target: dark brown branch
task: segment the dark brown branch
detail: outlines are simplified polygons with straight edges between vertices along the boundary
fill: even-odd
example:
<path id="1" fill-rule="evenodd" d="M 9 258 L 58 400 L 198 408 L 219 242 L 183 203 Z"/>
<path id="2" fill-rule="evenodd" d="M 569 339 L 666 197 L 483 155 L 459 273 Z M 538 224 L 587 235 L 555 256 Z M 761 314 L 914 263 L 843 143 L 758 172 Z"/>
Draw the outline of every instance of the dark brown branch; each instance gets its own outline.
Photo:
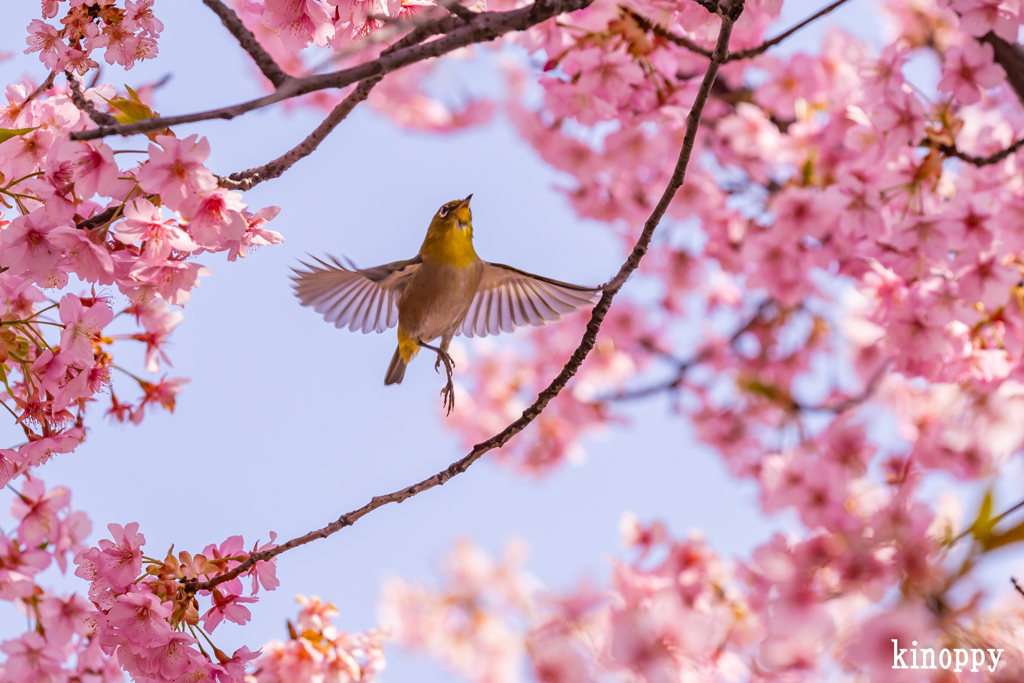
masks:
<path id="1" fill-rule="evenodd" d="M 122 208 L 122 205 L 115 205 L 104 210 L 87 219 L 76 224 L 76 228 L 86 230 L 95 228 L 110 222 L 118 217 Z"/>
<path id="2" fill-rule="evenodd" d="M 559 374 L 538 396 L 520 417 L 495 436 L 474 446 L 470 453 L 440 472 L 418 483 L 386 495 L 374 497 L 364 506 L 343 515 L 339 519 L 324 527 L 293 539 L 273 549 L 253 553 L 237 567 L 208 581 L 186 584 L 191 591 L 207 590 L 241 575 L 261 561 L 267 561 L 288 550 L 331 535 L 348 526 L 383 505 L 402 502 L 422 492 L 441 485 L 466 470 L 487 452 L 501 447 L 530 424 L 561 391 L 575 374 L 595 344 L 599 330 L 615 296 L 626 280 L 638 267 L 648 248 L 654 232 L 684 180 L 702 113 L 719 68 L 728 55 L 727 47 L 733 24 L 744 7 L 739 1 L 723 19 L 715 52 L 687 118 L 682 148 L 669 183 L 643 229 L 632 251 L 615 276 L 604 288 L 601 298 L 593 310 L 584 335 L 576 349 Z"/>
<path id="3" fill-rule="evenodd" d="M 51 71 L 43 83 L 38 86 L 33 92 L 28 95 L 22 106 L 26 105 L 43 93 L 49 90 L 53 87 L 56 74 L 56 71 Z"/>
<path id="4" fill-rule="evenodd" d="M 93 103 L 88 100 L 84 95 L 76 78 L 72 73 L 65 71 L 66 78 L 69 92 L 72 101 L 77 108 L 87 114 L 93 122 L 100 126 L 113 126 L 120 125 L 116 118 L 107 113 L 101 112 L 94 107 Z"/>
<path id="5" fill-rule="evenodd" d="M 538 0 L 531 5 L 506 12 L 479 12 L 468 22 L 447 17 L 447 22 L 428 23 L 415 29 L 426 36 L 443 33 L 437 40 L 417 44 L 359 65 L 326 74 L 291 79 L 272 94 L 253 100 L 218 109 L 176 116 L 153 118 L 128 124 L 102 125 L 95 129 L 73 133 L 70 138 L 77 140 L 97 139 L 111 135 L 126 135 L 149 132 L 176 125 L 214 119 L 231 119 L 246 113 L 287 99 L 330 88 L 342 88 L 373 77 L 378 77 L 417 62 L 441 56 L 472 44 L 490 41 L 511 32 L 524 30 L 560 14 L 579 10 L 589 6 L 594 0 Z"/>
<path id="6" fill-rule="evenodd" d="M 1007 81 L 1022 103 L 1024 103 L 1024 52 L 1019 44 L 1007 42 L 990 31 L 979 40 L 991 44 L 994 52 L 994 61 L 1002 66 L 1007 75 Z"/>
<path id="7" fill-rule="evenodd" d="M 478 13 L 464 6 L 457 0 L 442 0 L 439 4 L 447 11 L 453 15 L 467 22 L 471 21 Z"/>
<path id="8" fill-rule="evenodd" d="M 281 87 L 290 77 L 283 71 L 270 54 L 266 52 L 255 37 L 253 33 L 246 28 L 241 20 L 233 10 L 225 5 L 219 0 L 203 0 L 204 4 L 210 8 L 221 20 L 223 24 L 235 38 L 243 49 L 248 53 L 265 77 L 277 88 Z"/>
<path id="9" fill-rule="evenodd" d="M 643 15 L 628 7 L 622 6 L 619 8 L 631 17 L 642 30 L 649 31 L 662 38 L 668 41 L 685 48 L 697 54 L 710 58 L 711 54 L 711 50 L 703 47 L 686 37 L 672 32 L 666 28 L 662 27 Z"/>
<path id="10" fill-rule="evenodd" d="M 1017 592 L 1023 596 L 1024 596 L 1024 590 L 1014 577 L 1011 576 L 1011 582 Z"/>
<path id="11" fill-rule="evenodd" d="M 806 26 L 844 4 L 847 0 L 837 0 L 830 5 L 820 10 L 781 34 L 757 46 L 728 54 L 727 62 L 753 58 L 762 54 Z M 687 37 L 674 33 L 666 28 L 659 26 L 646 17 L 629 8 L 623 7 L 622 10 L 631 16 L 643 30 L 647 30 L 666 40 L 703 56 L 710 57 L 711 51 L 699 45 Z"/>
<path id="12" fill-rule="evenodd" d="M 227 177 L 218 177 L 219 186 L 229 189 L 245 191 L 264 181 L 279 177 L 296 163 L 313 152 L 318 146 L 347 116 L 358 104 L 367 98 L 372 88 L 380 81 L 382 77 L 374 77 L 361 82 L 355 89 L 338 104 L 313 132 L 298 145 L 281 156 L 261 166 L 234 173 Z"/>
<path id="13" fill-rule="evenodd" d="M 300 144 L 283 155 L 264 165 L 218 178 L 218 183 L 221 187 L 245 191 L 264 181 L 279 177 L 298 161 L 312 153 L 318 146 L 357 105 L 366 99 L 372 89 L 383 77 L 373 77 L 360 82 L 355 89 L 338 104 L 318 127 Z M 420 42 L 433 33 L 428 29 L 416 28 L 380 54 L 386 55 Z"/>
<path id="14" fill-rule="evenodd" d="M 986 157 L 973 156 L 960 151 L 955 145 L 949 145 L 943 144 L 938 146 L 938 149 L 945 154 L 952 156 L 978 167 L 982 167 L 1001 162 L 1019 150 L 1024 146 L 1024 137 L 1003 150 Z"/>
<path id="15" fill-rule="evenodd" d="M 730 54 L 729 61 L 749 59 L 760 55 L 816 20 L 826 15 L 845 3 L 848 0 L 836 0 L 836 1 L 800 22 L 781 34 L 757 46 Z"/>

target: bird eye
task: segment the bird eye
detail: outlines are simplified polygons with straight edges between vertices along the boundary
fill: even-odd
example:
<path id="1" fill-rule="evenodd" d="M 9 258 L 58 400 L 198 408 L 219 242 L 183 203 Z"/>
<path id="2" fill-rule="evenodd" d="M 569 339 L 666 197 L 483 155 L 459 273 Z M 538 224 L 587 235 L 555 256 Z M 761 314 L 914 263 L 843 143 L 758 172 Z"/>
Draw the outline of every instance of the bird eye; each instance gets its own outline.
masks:
<path id="1" fill-rule="evenodd" d="M 450 206 L 446 205 L 440 208 L 439 215 L 442 218 L 448 217 L 447 216 L 450 210 Z"/>

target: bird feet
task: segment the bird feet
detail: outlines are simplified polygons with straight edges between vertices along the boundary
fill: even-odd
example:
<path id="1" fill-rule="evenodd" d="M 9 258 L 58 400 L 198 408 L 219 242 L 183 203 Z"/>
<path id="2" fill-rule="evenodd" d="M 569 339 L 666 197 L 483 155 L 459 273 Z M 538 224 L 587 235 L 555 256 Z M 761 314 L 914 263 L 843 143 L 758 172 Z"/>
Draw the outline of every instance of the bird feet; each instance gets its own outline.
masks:
<path id="1" fill-rule="evenodd" d="M 447 377 L 447 381 L 445 387 L 440 391 L 443 401 L 443 405 L 446 410 L 446 415 L 450 415 L 454 407 L 454 388 L 453 379 L 454 361 L 448 353 L 440 348 L 431 346 L 422 342 L 418 342 L 421 347 L 434 351 L 437 355 L 437 359 L 435 363 L 435 371 L 438 371 L 443 362 Z"/>

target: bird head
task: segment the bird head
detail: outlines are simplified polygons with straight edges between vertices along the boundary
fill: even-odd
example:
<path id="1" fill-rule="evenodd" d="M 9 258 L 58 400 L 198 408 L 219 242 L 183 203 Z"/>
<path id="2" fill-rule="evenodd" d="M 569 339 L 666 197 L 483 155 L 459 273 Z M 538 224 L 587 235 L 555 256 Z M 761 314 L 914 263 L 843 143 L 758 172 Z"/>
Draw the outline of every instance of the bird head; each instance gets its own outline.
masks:
<path id="1" fill-rule="evenodd" d="M 464 199 L 447 202 L 437 212 L 432 220 L 430 228 L 431 232 L 443 234 L 451 230 L 458 230 L 463 232 L 472 230 L 472 213 L 470 207 L 471 194 Z"/>

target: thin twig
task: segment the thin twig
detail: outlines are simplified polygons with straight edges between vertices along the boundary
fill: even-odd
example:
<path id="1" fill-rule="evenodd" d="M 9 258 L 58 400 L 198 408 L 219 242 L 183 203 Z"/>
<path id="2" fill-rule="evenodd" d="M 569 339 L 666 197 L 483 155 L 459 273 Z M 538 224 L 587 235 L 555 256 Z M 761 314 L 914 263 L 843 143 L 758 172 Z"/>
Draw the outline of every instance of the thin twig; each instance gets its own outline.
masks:
<path id="1" fill-rule="evenodd" d="M 781 34 L 757 46 L 730 54 L 729 61 L 734 61 L 748 59 L 758 56 L 816 20 L 824 16 L 845 3 L 848 0 L 836 0 L 836 1 L 787 30 Z"/>
<path id="2" fill-rule="evenodd" d="M 699 45 L 687 37 L 674 33 L 667 29 L 657 24 L 647 17 L 628 7 L 620 6 L 620 9 L 634 20 L 641 29 L 649 31 L 662 38 L 668 41 L 685 48 L 697 54 L 710 58 L 712 54 L 710 50 Z"/>
<path id="3" fill-rule="evenodd" d="M 993 527 L 1005 518 L 1014 512 L 1024 507 L 1024 499 L 993 518 L 989 522 L 989 528 Z M 973 525 L 964 530 L 950 541 L 951 546 L 963 538 L 971 534 L 974 529 Z"/>
<path id="4" fill-rule="evenodd" d="M 113 220 L 119 215 L 119 211 L 122 209 L 122 205 L 115 205 L 104 210 L 87 219 L 76 224 L 76 228 L 86 230 L 96 228 Z"/>
<path id="5" fill-rule="evenodd" d="M 677 369 L 676 376 L 672 379 L 636 389 L 620 391 L 601 398 L 600 401 L 627 401 L 640 399 L 664 392 L 676 390 L 684 383 L 686 374 L 695 366 L 707 361 L 713 354 L 714 349 L 707 345 L 685 361 L 677 361 Z M 749 331 L 758 323 L 769 306 L 775 302 L 771 298 L 761 302 L 754 313 L 729 338 L 728 345 L 733 346 L 745 333 Z"/>
<path id="6" fill-rule="evenodd" d="M 331 524 L 293 539 L 275 548 L 253 553 L 237 567 L 208 581 L 187 583 L 189 590 L 196 591 L 207 590 L 241 575 L 262 561 L 267 561 L 288 550 L 331 535 L 355 522 L 376 509 L 390 503 L 400 503 L 422 492 L 444 484 L 453 477 L 465 471 L 484 454 L 502 446 L 533 422 L 574 376 L 594 345 L 601 326 L 615 296 L 629 276 L 636 270 L 647 250 L 654 233 L 674 196 L 683 183 L 703 110 L 720 66 L 728 55 L 728 42 L 733 25 L 743 8 L 742 1 L 736 3 L 723 18 L 716 49 L 687 118 L 682 148 L 669 183 L 643 229 L 632 251 L 615 276 L 604 288 L 601 298 L 593 310 L 585 332 L 578 346 L 559 374 L 517 420 L 489 439 L 478 444 L 465 456 L 442 471 L 418 483 L 389 494 L 374 497 L 366 505 L 343 515 Z"/>
<path id="7" fill-rule="evenodd" d="M 56 74 L 56 71 L 51 71 L 43 83 L 38 86 L 33 92 L 29 94 L 25 101 L 22 104 L 22 106 L 26 105 L 40 95 L 53 87 Z"/>
<path id="8" fill-rule="evenodd" d="M 996 153 L 985 157 L 973 156 L 960 151 L 955 145 L 949 145 L 943 144 L 938 146 L 939 151 L 954 157 L 978 167 L 982 167 L 1001 162 L 1024 147 L 1024 138 L 1018 140 L 1008 147 Z"/>
<path id="9" fill-rule="evenodd" d="M 1017 582 L 1016 578 L 1011 576 L 1010 580 L 1016 591 L 1024 597 L 1024 588 Z"/>
<path id="10" fill-rule="evenodd" d="M 360 82 L 355 89 L 338 104 L 313 132 L 298 145 L 281 156 L 263 165 L 234 173 L 227 177 L 218 177 L 218 186 L 229 189 L 247 191 L 259 183 L 279 177 L 297 162 L 312 153 L 318 146 L 347 116 L 358 104 L 367 98 L 372 88 L 380 81 L 382 77 L 373 77 Z"/>
<path id="11" fill-rule="evenodd" d="M 460 4 L 459 0 L 439 0 L 438 4 L 451 14 L 467 22 L 471 21 L 478 13 Z"/>
<path id="12" fill-rule="evenodd" d="M 99 126 L 113 126 L 120 125 L 116 118 L 107 113 L 101 112 L 95 108 L 92 102 L 85 97 L 76 78 L 72 73 L 65 71 L 69 91 L 72 101 L 77 108 L 85 113 Z"/>
<path id="13" fill-rule="evenodd" d="M 794 401 L 793 408 L 797 410 L 809 412 L 826 412 L 838 415 L 843 413 L 864 403 L 872 397 L 885 376 L 892 361 L 890 357 L 878 368 L 865 387 L 860 393 L 843 399 L 835 403 L 816 405 L 805 405 Z"/>
<path id="14" fill-rule="evenodd" d="M 290 77 L 283 71 L 270 54 L 266 52 L 254 35 L 243 23 L 234 11 L 219 0 L 202 0 L 220 19 L 229 32 L 233 35 L 240 45 L 251 57 L 265 77 L 277 88 L 281 87 Z"/>
<path id="15" fill-rule="evenodd" d="M 454 27 L 436 40 L 415 45 L 355 66 L 326 74 L 291 79 L 272 94 L 253 100 L 218 109 L 176 116 L 152 118 L 128 124 L 102 125 L 95 129 L 75 132 L 70 137 L 75 140 L 97 139 L 111 135 L 128 135 L 153 131 L 176 125 L 214 119 L 232 119 L 240 115 L 288 99 L 325 89 L 342 88 L 375 76 L 381 76 L 414 63 L 441 56 L 472 44 L 490 41 L 511 32 L 524 30 L 563 13 L 576 11 L 589 6 L 594 0 L 539 0 L 522 8 L 503 12 L 478 12 L 472 20 Z M 441 31 L 442 24 L 428 24 L 416 30 Z"/>
<path id="16" fill-rule="evenodd" d="M 727 59 L 729 62 L 753 58 L 760 55 L 819 18 L 829 13 L 849 0 L 836 0 L 836 1 L 777 36 L 754 47 L 730 53 Z M 675 33 L 666 28 L 659 25 L 643 15 L 630 8 L 622 7 L 621 9 L 632 17 L 642 29 L 649 31 L 666 40 L 705 57 L 710 57 L 711 51 L 686 37 Z"/>
<path id="17" fill-rule="evenodd" d="M 218 177 L 218 183 L 221 187 L 245 191 L 264 181 L 279 177 L 298 161 L 312 153 L 318 146 L 359 103 L 367 99 L 372 89 L 383 77 L 373 77 L 360 82 L 355 89 L 338 104 L 313 132 L 298 145 L 283 155 L 266 164 L 243 171 L 234 173 L 227 177 Z M 421 31 L 418 27 L 381 53 L 385 55 L 420 42 L 430 35 L 430 31 Z"/>

